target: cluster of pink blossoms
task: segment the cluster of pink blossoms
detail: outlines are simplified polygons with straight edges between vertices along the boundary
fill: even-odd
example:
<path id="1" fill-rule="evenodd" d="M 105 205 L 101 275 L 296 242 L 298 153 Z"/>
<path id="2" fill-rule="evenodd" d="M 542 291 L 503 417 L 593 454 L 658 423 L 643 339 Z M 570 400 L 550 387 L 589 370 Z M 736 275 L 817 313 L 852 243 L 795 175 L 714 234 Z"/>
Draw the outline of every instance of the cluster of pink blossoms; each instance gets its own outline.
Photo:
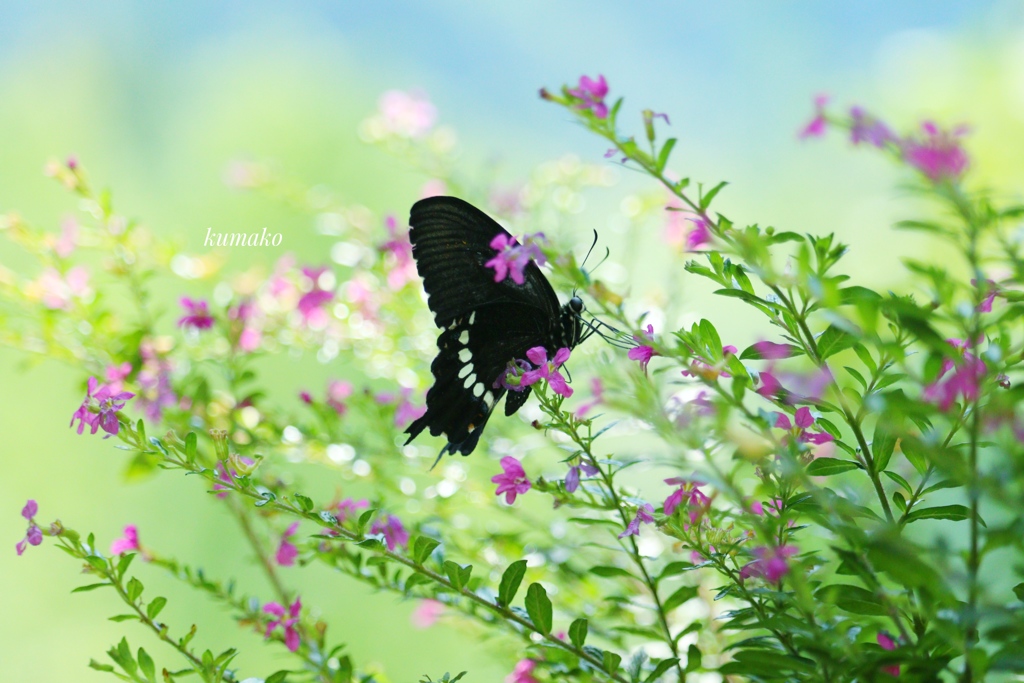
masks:
<path id="1" fill-rule="evenodd" d="M 927 401 L 937 404 L 940 409 L 947 412 L 958 398 L 962 398 L 967 403 L 973 401 L 979 397 L 981 383 L 987 371 L 985 363 L 968 349 L 977 347 L 983 340 L 978 340 L 972 345 L 967 340 L 951 339 L 946 340 L 960 357 L 958 360 L 944 359 L 938 377 L 924 388 L 921 396 Z"/>
<path id="2" fill-rule="evenodd" d="M 526 353 L 529 362 L 522 359 L 517 359 L 509 363 L 505 372 L 495 383 L 494 388 L 500 387 L 513 391 L 521 391 L 545 378 L 554 392 L 564 397 L 569 397 L 574 393 L 558 370 L 570 357 L 571 353 L 568 348 L 560 348 L 550 361 L 547 357 L 547 350 L 541 346 L 530 348 Z"/>
<path id="3" fill-rule="evenodd" d="M 963 125 L 950 131 L 941 130 L 933 121 L 922 122 L 920 134 L 899 138 L 884 122 L 866 113 L 863 108 L 855 106 L 850 109 L 850 139 L 855 144 L 867 143 L 880 148 L 892 144 L 899 150 L 905 163 L 921 172 L 933 182 L 956 181 L 963 175 L 969 164 L 969 157 L 960 144 L 960 140 L 968 131 Z M 818 95 L 815 99 L 815 116 L 799 133 L 800 138 L 819 137 L 824 136 L 829 123 L 825 109 L 830 97 L 825 95 Z"/>
<path id="4" fill-rule="evenodd" d="M 287 609 L 279 603 L 275 602 L 266 603 L 263 607 L 263 612 L 278 617 L 266 623 L 265 638 L 269 638 L 272 633 L 279 627 L 284 631 L 284 641 L 287 647 L 291 652 L 295 652 L 299 649 L 300 637 L 297 625 L 299 621 L 299 616 L 301 609 L 301 600 L 297 598 Z"/>
<path id="5" fill-rule="evenodd" d="M 19 556 L 23 554 L 28 545 L 37 546 L 41 544 L 43 536 L 42 532 L 35 520 L 35 516 L 38 512 L 38 506 L 35 500 L 29 499 L 21 512 L 21 516 L 28 521 L 28 525 L 25 537 L 16 544 L 16 549 Z"/>
<path id="6" fill-rule="evenodd" d="M 117 417 L 117 412 L 124 408 L 127 401 L 136 395 L 130 392 L 115 391 L 112 385 L 104 385 L 100 386 L 94 377 L 89 377 L 87 395 L 80 406 L 73 415 L 69 426 L 73 426 L 76 419 L 80 421 L 76 432 L 81 435 L 87 425 L 91 428 L 90 433 L 95 435 L 101 427 L 109 435 L 116 435 L 119 430 L 119 423 Z M 95 405 L 97 413 L 91 409 Z"/>
<path id="7" fill-rule="evenodd" d="M 542 232 L 524 236 L 522 243 L 505 233 L 498 233 L 490 243 L 490 247 L 496 250 L 497 254 L 483 265 L 495 270 L 495 283 L 502 282 L 509 276 L 516 284 L 521 285 L 525 283 L 525 277 L 524 270 L 532 260 L 539 266 L 546 265 L 546 257 L 540 246 L 547 242 Z"/>

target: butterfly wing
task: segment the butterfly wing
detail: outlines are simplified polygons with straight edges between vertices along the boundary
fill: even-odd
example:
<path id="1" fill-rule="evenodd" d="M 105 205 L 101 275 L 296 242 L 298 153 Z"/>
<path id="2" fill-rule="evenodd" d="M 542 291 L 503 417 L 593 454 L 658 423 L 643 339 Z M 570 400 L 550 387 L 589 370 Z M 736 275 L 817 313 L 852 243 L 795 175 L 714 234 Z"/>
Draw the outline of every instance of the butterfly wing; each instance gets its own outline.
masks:
<path id="1" fill-rule="evenodd" d="M 453 197 L 434 197 L 416 203 L 412 208 L 410 237 L 416 262 L 428 296 L 428 304 L 442 333 L 438 340 L 439 353 L 430 367 L 435 380 L 427 395 L 427 412 L 408 427 L 409 442 L 427 427 L 432 435 L 444 434 L 449 442 L 441 452 L 469 454 L 475 447 L 494 406 L 507 391 L 496 384 L 511 359 L 522 358 L 530 347 L 548 344 L 552 322 L 558 319 L 558 300 L 540 269 L 532 261 L 524 270 L 524 283 L 520 286 L 510 279 L 495 283 L 493 270 L 485 265 L 496 254 L 490 243 L 497 234 L 509 234 L 479 209 Z M 506 402 L 505 415 L 510 415 L 525 403 L 529 390 L 511 393 Z"/>

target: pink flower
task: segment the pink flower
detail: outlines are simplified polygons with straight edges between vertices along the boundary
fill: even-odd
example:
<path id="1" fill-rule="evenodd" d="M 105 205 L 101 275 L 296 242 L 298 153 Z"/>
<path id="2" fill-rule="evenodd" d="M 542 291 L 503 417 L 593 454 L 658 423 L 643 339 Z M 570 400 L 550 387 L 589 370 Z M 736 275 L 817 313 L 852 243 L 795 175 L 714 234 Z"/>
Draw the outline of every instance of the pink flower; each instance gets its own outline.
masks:
<path id="1" fill-rule="evenodd" d="M 876 147 L 883 148 L 887 142 L 898 142 L 897 138 L 883 122 L 865 113 L 861 107 L 855 106 L 850 109 L 851 122 L 850 133 L 851 142 L 856 145 L 866 142 Z"/>
<path id="2" fill-rule="evenodd" d="M 283 566 L 293 566 L 298 553 L 298 549 L 290 540 L 297 532 L 299 526 L 299 522 L 294 522 L 289 526 L 281 537 L 275 557 L 277 564 Z"/>
<path id="3" fill-rule="evenodd" d="M 123 382 L 130 374 L 132 370 L 132 365 L 128 362 L 124 362 L 119 365 L 108 366 L 105 370 L 105 377 L 112 392 L 120 392 L 123 388 Z"/>
<path id="4" fill-rule="evenodd" d="M 532 659 L 522 659 L 516 665 L 513 671 L 505 679 L 504 683 L 539 683 L 532 673 L 536 666 L 536 661 Z"/>
<path id="5" fill-rule="evenodd" d="M 897 643 L 887 632 L 881 631 L 876 635 L 876 640 L 879 646 L 884 650 L 889 651 L 893 651 L 897 649 Z M 898 677 L 900 673 L 900 664 L 884 666 L 881 670 L 894 677 Z"/>
<path id="6" fill-rule="evenodd" d="M 922 123 L 923 139 L 908 138 L 902 142 L 904 160 L 911 166 L 922 172 L 933 182 L 939 182 L 944 180 L 957 181 L 968 167 L 969 159 L 966 153 L 960 145 L 958 138 L 966 134 L 966 129 L 960 128 L 950 132 L 940 130 L 932 121 Z"/>
<path id="7" fill-rule="evenodd" d="M 958 361 L 944 359 L 939 376 L 931 383 L 925 386 L 921 396 L 926 401 L 937 404 L 940 410 L 947 411 L 960 396 L 967 402 L 974 401 L 979 395 L 981 382 L 987 370 L 986 364 L 974 354 L 967 350 L 968 344 L 967 340 L 951 339 L 947 342 L 962 355 Z M 943 380 L 950 370 L 954 370 L 952 375 Z"/>
<path id="8" fill-rule="evenodd" d="M 799 552 L 797 547 L 788 545 L 780 547 L 758 547 L 753 550 L 756 560 L 746 565 L 741 569 L 739 577 L 742 581 L 751 577 L 763 577 L 770 583 L 777 583 L 790 569 L 787 558 Z"/>
<path id="9" fill-rule="evenodd" d="M 687 528 L 698 521 L 704 514 L 710 506 L 710 498 L 698 488 L 704 484 L 696 480 L 689 480 L 679 477 L 666 479 L 665 483 L 679 487 L 664 501 L 663 509 L 665 516 L 672 516 L 685 500 L 687 504 L 689 522 L 683 526 Z"/>
<path id="10" fill-rule="evenodd" d="M 240 351 L 251 352 L 256 350 L 260 347 L 262 339 L 262 332 L 259 326 L 255 324 L 255 320 L 260 312 L 257 304 L 252 299 L 244 299 L 228 311 L 229 318 L 235 322 L 232 327 L 238 333 L 237 345 Z"/>
<path id="11" fill-rule="evenodd" d="M 43 270 L 38 279 L 34 284 L 35 289 L 40 293 L 43 306 L 53 310 L 64 310 L 69 309 L 73 298 L 82 298 L 88 291 L 89 274 L 86 269 L 80 266 L 71 267 L 63 276 L 56 268 L 47 268 Z"/>
<path id="12" fill-rule="evenodd" d="M 555 393 L 565 397 L 571 396 L 573 392 L 557 369 L 568 360 L 571 353 L 568 348 L 562 348 L 557 351 L 551 361 L 547 361 L 547 350 L 541 346 L 531 348 L 527 352 L 527 357 L 537 368 L 526 372 L 522 379 L 524 385 L 535 384 L 540 379 L 547 379 L 549 385 Z"/>
<path id="13" fill-rule="evenodd" d="M 113 392 L 110 385 L 99 386 L 97 380 L 91 376 L 88 382 L 87 395 L 80 406 L 73 415 L 69 426 L 73 426 L 76 419 L 80 421 L 77 432 L 80 436 L 88 424 L 91 428 L 90 434 L 94 434 L 101 428 L 110 435 L 116 435 L 120 429 L 117 414 L 135 394 L 128 392 Z M 98 413 L 90 410 L 93 400 L 97 403 Z"/>
<path id="14" fill-rule="evenodd" d="M 407 92 L 396 90 L 389 90 L 382 95 L 378 103 L 381 116 L 386 128 L 390 132 L 400 136 L 414 139 L 422 137 L 430 131 L 435 123 L 437 115 L 437 109 L 422 92 Z"/>
<path id="15" fill-rule="evenodd" d="M 328 383 L 327 392 L 326 404 L 330 407 L 340 416 L 344 415 L 347 411 L 347 407 L 344 402 L 353 392 L 353 386 L 349 382 L 342 380 L 333 380 Z"/>
<path id="16" fill-rule="evenodd" d="M 651 523 L 655 520 L 652 514 L 654 510 L 650 503 L 645 503 L 637 507 L 636 514 L 631 522 L 629 523 L 624 531 L 617 536 L 620 539 L 630 536 L 638 535 L 641 523 Z"/>
<path id="17" fill-rule="evenodd" d="M 501 458 L 500 464 L 503 472 L 491 478 L 492 482 L 498 484 L 495 495 L 505 494 L 506 503 L 510 505 L 515 502 L 516 496 L 525 494 L 532 486 L 525 473 L 524 469 L 516 458 L 509 456 Z"/>
<path id="18" fill-rule="evenodd" d="M 515 283 L 521 285 L 525 283 L 525 277 L 524 270 L 532 259 L 539 266 L 545 265 L 546 257 L 540 246 L 546 241 L 543 232 L 525 236 L 522 243 L 517 242 L 515 238 L 499 232 L 490 243 L 490 247 L 496 250 L 497 254 L 483 265 L 495 269 L 495 282 L 501 282 L 510 276 Z"/>
<path id="19" fill-rule="evenodd" d="M 233 484 L 235 479 L 240 474 L 234 468 L 228 469 L 224 461 L 219 461 L 215 467 L 217 478 L 227 484 Z M 225 499 L 230 492 L 229 488 L 216 482 L 211 489 L 219 492 L 215 495 L 219 499 Z M 255 464 L 255 460 L 244 456 L 238 456 L 237 460 L 244 466 L 249 467 Z"/>
<path id="20" fill-rule="evenodd" d="M 987 293 L 983 301 L 979 303 L 976 309 L 979 312 L 983 312 L 987 313 L 992 311 L 993 302 L 996 297 L 1002 295 L 1001 289 L 997 283 L 989 279 L 985 281 Z M 971 282 L 972 286 L 978 287 L 978 281 L 972 278 Z"/>
<path id="21" fill-rule="evenodd" d="M 760 359 L 770 360 L 787 358 L 791 356 L 792 347 L 785 344 L 779 344 L 768 341 L 759 341 L 752 346 Z"/>
<path id="22" fill-rule="evenodd" d="M 389 240 L 381 247 L 385 254 L 389 256 L 392 262 L 387 277 L 388 287 L 394 291 L 401 289 L 406 284 L 417 279 L 417 269 L 413 258 L 412 247 L 408 234 L 408 230 L 399 231 L 396 219 L 392 214 L 385 218 L 385 225 L 389 234 Z"/>
<path id="23" fill-rule="evenodd" d="M 648 324 L 645 330 L 641 332 L 641 335 L 633 335 L 633 339 L 639 345 L 629 350 L 627 357 L 631 360 L 637 361 L 646 375 L 648 365 L 652 357 L 658 354 L 652 346 L 641 343 L 647 341 L 653 341 L 654 335 L 653 324 Z"/>
<path id="24" fill-rule="evenodd" d="M 714 380 L 720 377 L 728 378 L 732 376 L 723 369 L 730 355 L 735 355 L 738 350 L 735 346 L 728 345 L 722 347 L 722 360 L 717 362 L 713 365 L 707 360 L 700 358 L 693 360 L 689 371 L 685 370 L 680 372 L 684 377 L 699 376 L 707 380 Z"/>
<path id="25" fill-rule="evenodd" d="M 188 297 L 181 297 L 180 302 L 186 314 L 179 319 L 178 326 L 190 329 L 201 330 L 210 329 L 214 324 L 215 320 L 208 310 L 208 303 L 204 300 L 194 300 Z"/>
<path id="26" fill-rule="evenodd" d="M 687 234 L 685 247 L 687 251 L 694 251 L 710 243 L 711 235 L 707 221 L 700 217 L 686 219 L 694 223 L 694 228 Z"/>
<path id="27" fill-rule="evenodd" d="M 420 601 L 411 615 L 411 621 L 414 627 L 421 629 L 428 628 L 435 624 L 445 609 L 444 604 L 439 601 L 431 599 L 426 599 Z"/>
<path id="28" fill-rule="evenodd" d="M 811 137 L 822 137 L 826 131 L 827 123 L 824 109 L 830 98 L 827 94 L 819 94 L 814 98 L 815 112 L 815 117 L 801 129 L 798 138 L 803 139 Z"/>
<path id="29" fill-rule="evenodd" d="M 128 552 L 139 551 L 140 547 L 136 525 L 128 525 L 124 527 L 123 536 L 116 539 L 112 542 L 110 549 L 110 555 L 120 555 Z"/>
<path id="30" fill-rule="evenodd" d="M 41 544 L 43 536 L 41 530 L 33 518 L 38 512 L 38 507 L 37 502 L 33 499 L 29 499 L 21 512 L 21 516 L 29 522 L 25 537 L 16 544 L 17 555 L 21 556 L 28 545 L 37 546 Z"/>
<path id="31" fill-rule="evenodd" d="M 379 519 L 375 521 L 371 528 L 370 534 L 383 534 L 388 549 L 392 551 L 398 546 L 408 547 L 409 535 L 398 517 L 389 514 L 384 521 Z"/>
<path id="32" fill-rule="evenodd" d="M 160 354 L 151 341 L 145 339 L 140 345 L 140 353 L 144 361 L 136 379 L 140 392 L 138 403 L 148 419 L 158 422 L 162 416 L 163 409 L 173 406 L 179 401 L 170 383 L 171 362 Z"/>
<path id="33" fill-rule="evenodd" d="M 602 404 L 603 400 L 603 384 L 600 377 L 593 377 L 591 380 L 592 396 L 591 400 L 582 404 L 577 408 L 576 413 L 577 417 L 582 419 L 591 410 L 598 405 Z"/>
<path id="34" fill-rule="evenodd" d="M 79 227 L 78 223 L 74 216 L 69 216 L 64 217 L 61 223 L 61 235 L 54 247 L 55 253 L 61 258 L 66 258 L 75 250 Z"/>
<path id="35" fill-rule="evenodd" d="M 528 386 L 534 382 L 526 382 L 526 374 L 532 370 L 532 365 L 528 362 L 522 359 L 516 359 L 508 363 L 504 373 L 500 375 L 493 385 L 494 389 L 500 387 L 512 391 L 521 392 Z"/>
<path id="36" fill-rule="evenodd" d="M 365 499 L 355 500 L 350 497 L 343 500 L 337 504 L 338 516 L 339 522 L 343 522 L 351 517 L 353 518 L 357 516 L 359 510 L 369 508 L 369 501 Z"/>
<path id="37" fill-rule="evenodd" d="M 827 433 L 817 433 L 805 431 L 813 425 L 816 420 L 807 407 L 801 407 L 795 412 L 796 431 L 798 442 L 807 443 L 820 444 L 830 442 L 834 440 L 833 436 Z M 783 413 L 776 413 L 775 427 L 792 431 L 793 427 L 787 415 Z"/>
<path id="38" fill-rule="evenodd" d="M 582 101 L 576 106 L 580 109 L 591 111 L 596 118 L 603 119 L 608 116 L 608 109 L 603 99 L 607 96 L 608 88 L 605 76 L 599 75 L 596 81 L 584 75 L 580 79 L 578 87 L 568 90 L 568 94 Z"/>
<path id="39" fill-rule="evenodd" d="M 598 468 L 585 460 L 581 460 L 579 464 L 570 466 L 569 471 L 565 478 L 564 483 L 566 491 L 573 494 L 579 487 L 581 470 L 585 476 L 593 476 L 601 472 Z"/>
<path id="40" fill-rule="evenodd" d="M 437 179 L 431 179 L 421 187 L 419 199 L 424 199 L 436 196 L 441 196 L 450 194 L 446 184 L 443 180 Z"/>
<path id="41" fill-rule="evenodd" d="M 279 617 L 266 625 L 265 638 L 269 638 L 272 632 L 279 626 L 284 630 L 284 641 L 288 649 L 294 653 L 298 650 L 300 643 L 300 637 L 296 626 L 301 609 L 300 599 L 296 598 L 287 611 L 287 619 L 285 608 L 277 602 L 266 603 L 263 607 L 263 612 Z"/>
<path id="42" fill-rule="evenodd" d="M 328 318 L 325 308 L 334 298 L 334 292 L 320 288 L 321 276 L 329 270 L 325 267 L 318 268 L 302 267 L 302 272 L 307 281 L 305 284 L 310 288 L 300 298 L 297 304 L 297 309 L 307 325 L 314 327 L 322 327 L 326 325 Z"/>
<path id="43" fill-rule="evenodd" d="M 413 392 L 411 388 L 403 387 L 398 394 L 383 393 L 375 395 L 375 400 L 382 405 L 395 405 L 394 421 L 397 428 L 403 427 L 422 416 L 426 411 L 426 407 L 414 405 L 409 399 Z"/>

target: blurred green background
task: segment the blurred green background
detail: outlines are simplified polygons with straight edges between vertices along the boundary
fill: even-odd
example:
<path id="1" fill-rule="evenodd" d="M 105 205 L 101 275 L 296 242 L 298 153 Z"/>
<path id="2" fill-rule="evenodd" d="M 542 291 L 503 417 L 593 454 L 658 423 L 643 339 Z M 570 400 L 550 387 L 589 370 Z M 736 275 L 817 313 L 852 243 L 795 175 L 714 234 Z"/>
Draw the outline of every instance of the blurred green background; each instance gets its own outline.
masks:
<path id="1" fill-rule="evenodd" d="M 902 128 L 925 118 L 972 125 L 968 146 L 983 182 L 1008 193 L 1024 180 L 1024 7 L 1018 2 L 927 1 L 842 3 L 648 2 L 475 3 L 455 0 L 435 3 L 223 2 L 132 3 L 0 2 L 0 212 L 17 211 L 37 225 L 56 227 L 74 200 L 41 173 L 45 160 L 75 154 L 86 164 L 95 183 L 113 188 L 118 211 L 199 252 L 207 230 L 283 232 L 284 244 L 274 253 L 248 252 L 231 257 L 271 262 L 288 250 L 304 262 L 327 263 L 323 239 L 315 237 L 309 219 L 260 197 L 230 191 L 220 179 L 230 158 L 273 159 L 290 174 L 381 212 L 405 213 L 424 180 L 358 140 L 356 129 L 383 90 L 420 88 L 438 105 L 441 121 L 457 128 L 467 165 L 498 161 L 511 179 L 566 151 L 599 162 L 605 147 L 537 97 L 537 91 L 601 72 L 633 111 L 646 107 L 671 114 L 672 134 L 680 138 L 672 166 L 698 180 L 731 182 L 717 207 L 734 220 L 815 232 L 836 231 L 853 249 L 846 268 L 871 284 L 899 287 L 899 258 L 929 248 L 920 238 L 891 233 L 890 225 L 912 212 L 897 171 L 869 153 L 853 153 L 843 141 L 798 143 L 795 132 L 810 115 L 812 95 L 829 91 L 841 106 L 860 102 Z M 167 475 L 132 485 L 121 482 L 122 459 L 109 441 L 77 437 L 66 424 L 81 399 L 78 371 L 47 362 L 27 368 L 25 355 L 0 348 L 0 537 L 6 545 L 0 556 L 0 676 L 6 681 L 102 680 L 84 667 L 129 630 L 103 619 L 117 608 L 103 592 L 69 596 L 81 577 L 46 544 L 17 558 L 13 547 L 25 529 L 18 512 L 28 497 L 39 500 L 41 520 L 56 517 L 111 540 L 130 521 L 143 528 L 144 543 L 203 566 L 214 576 L 239 575 L 249 591 L 263 590 L 262 579 L 209 496 L 181 478 Z M 410 681 L 420 674 L 470 669 L 472 681 L 501 681 L 509 666 L 491 647 L 445 626 L 416 631 L 409 622 L 410 607 L 387 595 L 371 595 L 314 565 L 316 587 L 302 596 L 328 613 L 354 615 L 333 625 L 359 665 L 383 662 L 392 681 Z M 241 671 L 266 674 L 283 661 L 275 648 L 254 647 L 261 636 L 240 631 L 221 612 L 153 573 L 142 576 L 172 599 L 165 616 L 173 624 L 201 623 L 201 645 L 242 647 Z M 275 386 L 292 397 L 301 385 L 323 386 L 316 367 L 283 364 Z M 8 243 L 0 243 L 0 262 L 17 270 L 26 263 Z M 691 295 L 693 319 L 712 314 L 709 303 Z M 723 333 L 744 334 L 740 324 L 717 320 Z M 599 229 L 606 218 L 593 210 L 588 215 Z M 154 645 L 136 630 L 135 644 Z"/>

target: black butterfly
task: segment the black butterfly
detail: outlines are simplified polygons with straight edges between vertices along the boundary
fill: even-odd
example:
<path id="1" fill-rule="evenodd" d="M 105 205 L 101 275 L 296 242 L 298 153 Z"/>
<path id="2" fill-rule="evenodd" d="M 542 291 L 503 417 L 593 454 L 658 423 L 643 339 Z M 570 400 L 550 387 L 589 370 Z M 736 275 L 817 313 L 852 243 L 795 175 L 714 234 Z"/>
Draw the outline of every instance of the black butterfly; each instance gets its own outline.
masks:
<path id="1" fill-rule="evenodd" d="M 444 434 L 448 442 L 440 453 L 469 455 L 474 449 L 495 406 L 507 391 L 496 383 L 513 359 L 522 359 L 530 348 L 542 345 L 551 359 L 559 348 L 574 348 L 583 340 L 582 300 L 574 295 L 567 304 L 560 306 L 555 293 L 538 266 L 531 260 L 524 270 L 524 284 L 516 284 L 510 277 L 495 283 L 495 269 L 484 265 L 497 254 L 489 244 L 499 234 L 509 235 L 499 224 L 471 204 L 453 197 L 432 197 L 413 204 L 410 217 L 412 251 L 437 325 L 442 331 L 437 343 L 439 351 L 430 368 L 435 380 L 427 395 L 427 412 L 408 427 L 409 443 L 428 426 L 433 436 Z M 513 415 L 526 401 L 531 388 L 510 392 L 505 404 L 505 416 Z"/>

